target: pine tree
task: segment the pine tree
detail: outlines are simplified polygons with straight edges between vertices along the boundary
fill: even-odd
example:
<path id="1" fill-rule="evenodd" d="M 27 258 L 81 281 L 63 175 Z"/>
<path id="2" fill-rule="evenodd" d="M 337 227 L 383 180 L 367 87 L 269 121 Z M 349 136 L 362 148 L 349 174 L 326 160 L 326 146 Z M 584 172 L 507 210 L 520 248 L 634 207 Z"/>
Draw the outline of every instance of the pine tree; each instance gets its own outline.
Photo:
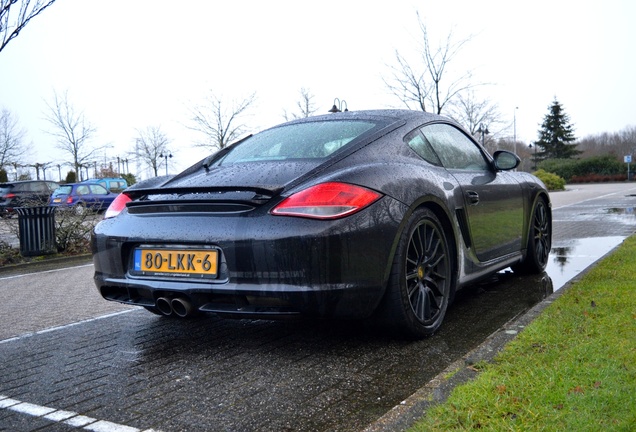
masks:
<path id="1" fill-rule="evenodd" d="M 540 137 L 534 144 L 537 150 L 542 149 L 535 153 L 535 164 L 539 161 L 547 159 L 571 159 L 583 153 L 576 149 L 577 144 L 572 143 L 576 140 L 569 117 L 564 111 L 562 106 L 555 97 L 552 104 L 549 108 L 549 112 L 544 118 L 541 128 L 538 132 Z"/>

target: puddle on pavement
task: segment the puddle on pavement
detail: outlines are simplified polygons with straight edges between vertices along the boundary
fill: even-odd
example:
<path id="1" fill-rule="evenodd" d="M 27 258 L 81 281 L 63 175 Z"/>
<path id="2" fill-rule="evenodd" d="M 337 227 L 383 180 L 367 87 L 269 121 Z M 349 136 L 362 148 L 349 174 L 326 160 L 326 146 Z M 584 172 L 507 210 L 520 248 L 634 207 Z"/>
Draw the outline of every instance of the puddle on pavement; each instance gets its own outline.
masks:
<path id="1" fill-rule="evenodd" d="M 612 237 L 599 237 L 578 239 L 574 239 L 553 245 L 546 271 L 549 276 L 552 280 L 555 292 L 593 263 L 609 252 L 623 241 L 627 237 L 617 236 Z"/>
<path id="2" fill-rule="evenodd" d="M 628 207 L 626 208 L 608 208 L 605 210 L 607 214 L 614 215 L 621 215 L 636 216 L 635 208 L 633 207 Z"/>

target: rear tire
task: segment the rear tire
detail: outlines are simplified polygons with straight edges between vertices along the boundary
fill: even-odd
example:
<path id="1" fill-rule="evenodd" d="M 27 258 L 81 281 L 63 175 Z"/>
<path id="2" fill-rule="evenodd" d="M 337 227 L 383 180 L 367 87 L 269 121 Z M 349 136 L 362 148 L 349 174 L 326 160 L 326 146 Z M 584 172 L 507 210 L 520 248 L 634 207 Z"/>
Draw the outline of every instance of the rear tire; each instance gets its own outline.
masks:
<path id="1" fill-rule="evenodd" d="M 412 214 L 401 236 L 393 262 L 385 304 L 386 316 L 391 325 L 410 337 L 420 338 L 433 334 L 441 325 L 454 289 L 452 273 L 453 262 L 447 236 L 437 216 L 428 208 L 420 208 Z"/>
<path id="2" fill-rule="evenodd" d="M 542 273 L 545 269 L 547 265 L 551 248 L 551 221 L 549 215 L 548 206 L 544 198 L 540 198 L 537 202 L 533 210 L 529 228 L 527 249 L 525 259 L 521 262 L 512 266 L 513 271 L 517 273 L 530 274 Z"/>

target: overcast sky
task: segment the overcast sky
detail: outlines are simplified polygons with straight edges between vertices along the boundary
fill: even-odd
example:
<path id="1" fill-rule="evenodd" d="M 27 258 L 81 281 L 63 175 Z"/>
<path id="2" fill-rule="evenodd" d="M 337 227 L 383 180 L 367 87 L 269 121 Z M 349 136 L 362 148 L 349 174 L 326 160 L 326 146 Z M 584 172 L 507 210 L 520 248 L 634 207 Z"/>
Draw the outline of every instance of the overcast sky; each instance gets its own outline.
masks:
<path id="1" fill-rule="evenodd" d="M 18 117 L 32 147 L 30 162 L 61 162 L 70 158 L 56 149 L 44 117 L 54 92 L 68 92 L 69 100 L 97 129 L 93 145 L 111 144 L 109 155 L 125 157 L 133 147 L 136 130 L 159 125 L 172 141 L 171 172 L 183 168 L 205 156 L 191 145 L 198 137 L 187 129 L 190 108 L 211 91 L 229 102 L 255 92 L 258 98 L 245 122 L 254 131 L 283 122 L 283 110 L 294 111 L 302 87 L 309 90 L 320 113 L 328 111 L 336 97 L 345 100 L 350 110 L 401 107 L 400 101 L 389 93 L 382 79 L 389 76 L 389 65 L 395 64 L 395 49 L 419 66 L 417 51 L 421 37 L 416 12 L 426 21 L 432 42 L 446 38 L 451 29 L 456 40 L 472 38 L 452 65 L 454 71 L 472 70 L 475 82 L 491 83 L 480 88 L 478 96 L 497 103 L 504 119 L 511 125 L 516 112 L 517 138 L 527 143 L 537 139 L 537 130 L 553 99 L 558 98 L 574 125 L 577 137 L 620 130 L 636 124 L 636 55 L 636 2 L 629 0 L 586 1 L 544 0 L 525 2 L 484 0 L 408 1 L 272 1 L 60 0 L 36 18 L 0 54 L 0 104 Z"/>

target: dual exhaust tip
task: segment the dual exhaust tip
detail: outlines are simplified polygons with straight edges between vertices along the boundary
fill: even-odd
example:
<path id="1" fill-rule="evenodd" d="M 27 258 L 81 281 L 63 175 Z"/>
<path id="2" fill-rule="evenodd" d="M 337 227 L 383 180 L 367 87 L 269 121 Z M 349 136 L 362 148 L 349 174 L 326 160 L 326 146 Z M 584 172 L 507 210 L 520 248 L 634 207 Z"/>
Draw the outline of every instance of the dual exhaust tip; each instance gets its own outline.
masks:
<path id="1" fill-rule="evenodd" d="M 196 310 L 192 304 L 188 299 L 181 297 L 172 298 L 164 297 L 159 297 L 156 302 L 156 307 L 159 312 L 166 316 L 176 315 L 177 316 L 183 318 L 193 315 L 196 311 Z"/>

